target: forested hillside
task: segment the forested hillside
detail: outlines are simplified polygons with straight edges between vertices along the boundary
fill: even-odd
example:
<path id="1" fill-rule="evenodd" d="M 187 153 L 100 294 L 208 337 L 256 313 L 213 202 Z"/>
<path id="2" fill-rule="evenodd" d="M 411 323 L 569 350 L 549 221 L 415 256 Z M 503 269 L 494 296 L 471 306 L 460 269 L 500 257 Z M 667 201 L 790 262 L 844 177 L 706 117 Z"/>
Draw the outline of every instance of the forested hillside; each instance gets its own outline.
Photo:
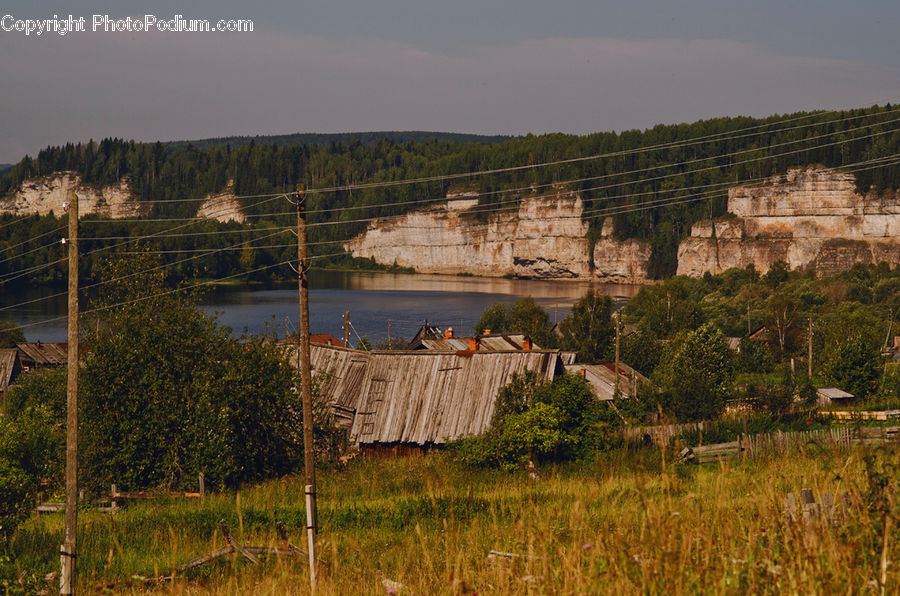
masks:
<path id="1" fill-rule="evenodd" d="M 293 190 L 299 182 L 312 189 L 307 201 L 312 255 L 341 253 L 340 243 L 362 230 L 368 218 L 398 214 L 440 199 L 451 189 L 477 191 L 485 213 L 555 183 L 566 183 L 585 197 L 585 216 L 596 236 L 605 215 L 615 215 L 616 236 L 647 239 L 652 243 L 651 276 L 664 277 L 674 273 L 677 245 L 696 220 L 724 213 L 728 184 L 760 179 L 798 165 L 848 166 L 886 157 L 885 165 L 856 169 L 858 190 L 894 191 L 900 187 L 898 109 L 889 105 L 841 112 L 802 113 L 758 119 L 739 117 L 583 136 L 553 134 L 482 143 L 434 139 L 403 142 L 367 139 L 327 144 L 250 143 L 243 146 L 205 142 L 204 147 L 140 143 L 115 139 L 46 148 L 35 157 L 26 157 L 0 178 L 0 197 L 16 189 L 26 179 L 66 170 L 75 171 L 89 184 L 107 185 L 127 176 L 138 200 L 152 203 L 151 217 L 163 222 L 85 222 L 86 247 L 134 250 L 134 244 L 122 245 L 122 238 L 161 232 L 178 224 L 171 219 L 194 217 L 198 198 L 224 190 L 231 182 L 251 223 L 243 226 L 205 222 L 189 228 L 193 235 L 147 239 L 146 245 L 163 251 L 166 263 L 186 258 L 177 251 L 245 245 L 243 249 L 192 260 L 176 268 L 185 277 L 216 277 L 267 266 L 289 258 L 291 235 L 263 240 L 259 229 L 293 225 L 292 205 L 284 199 L 262 199 L 256 195 Z M 28 242 L 60 224 L 53 218 L 31 217 L 28 224 L 9 226 L 0 218 L 0 249 L 18 246 L 0 259 L 0 275 L 41 265 L 60 257 L 36 250 L 41 244 Z M 64 273 L 47 267 L 32 281 L 52 281 Z M 378 185 L 413 178 L 438 178 L 416 184 Z M 509 169 L 516 170 L 459 178 L 453 174 Z M 716 195 L 699 197 L 692 189 L 716 189 Z M 318 264 L 348 261 L 344 256 L 319 260 Z M 266 277 L 286 274 L 277 268 L 262 271 Z"/>
<path id="2" fill-rule="evenodd" d="M 386 141 L 397 144 L 403 144 L 413 142 L 419 143 L 434 139 L 441 141 L 468 143 L 492 143 L 513 139 L 508 135 L 488 135 L 419 131 L 375 131 L 369 132 L 326 133 L 299 133 L 280 135 L 234 136 L 182 141 L 176 141 L 164 143 L 168 151 L 182 150 L 192 147 L 203 150 L 215 145 L 226 146 L 235 149 L 251 144 L 273 144 L 277 146 L 304 145 L 321 145 L 325 146 L 351 143 L 354 139 L 366 146 Z"/>

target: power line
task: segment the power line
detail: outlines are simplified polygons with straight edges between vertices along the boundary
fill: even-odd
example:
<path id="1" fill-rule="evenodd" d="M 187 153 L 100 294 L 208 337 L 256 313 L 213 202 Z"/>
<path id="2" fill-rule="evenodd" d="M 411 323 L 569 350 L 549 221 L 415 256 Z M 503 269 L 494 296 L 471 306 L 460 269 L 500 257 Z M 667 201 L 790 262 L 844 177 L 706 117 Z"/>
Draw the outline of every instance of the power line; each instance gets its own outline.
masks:
<path id="1" fill-rule="evenodd" d="M 598 186 L 587 189 L 583 189 L 577 192 L 585 192 L 595 190 L 602 190 L 635 184 L 637 182 L 643 183 L 663 180 L 674 177 L 684 176 L 688 174 L 695 174 L 700 172 L 730 168 L 741 165 L 768 160 L 822 148 L 846 143 L 867 138 L 872 138 L 896 132 L 897 128 L 892 130 L 875 133 L 855 139 L 848 139 L 820 145 L 798 149 L 777 154 L 758 157 L 735 162 L 726 166 L 716 165 L 683 172 L 679 172 L 643 179 L 639 181 L 629 181 Z M 351 223 L 364 223 L 386 219 L 385 216 L 370 218 L 363 218 L 352 220 L 332 221 L 311 223 L 309 227 L 327 226 Z M 482 210 L 489 213 L 492 209 L 487 207 Z M 477 210 L 467 210 L 467 213 L 477 213 Z M 731 184 L 738 184 L 738 181 Z"/>
<path id="2" fill-rule="evenodd" d="M 900 121 L 900 117 L 895 119 L 871 123 L 853 128 L 838 130 L 802 139 L 795 139 L 769 145 L 763 148 L 750 148 L 712 156 L 693 159 L 675 163 L 660 164 L 645 168 L 607 174 L 586 178 L 573 179 L 567 182 L 581 182 L 642 173 L 658 169 L 688 165 L 728 157 L 772 149 L 811 141 L 840 134 L 847 134 Z M 519 171 L 543 166 L 643 153 L 670 147 L 665 144 L 656 146 L 636 148 L 623 151 L 531 165 L 462 174 L 454 174 L 429 177 L 429 181 L 465 176 L 475 176 L 506 171 Z M 418 178 L 409 180 L 374 182 L 357 185 L 320 189 L 309 189 L 306 193 L 319 193 L 342 190 L 353 190 L 367 188 L 382 188 L 421 182 L 426 178 Z M 163 222 L 204 220 L 209 218 L 184 218 L 95 219 L 84 221 L 88 223 Z M 399 203 L 384 203 L 361 206 L 339 207 L 319 210 L 312 210 L 307 213 L 341 212 L 352 210 L 394 205 Z M 293 211 L 280 213 L 252 214 L 244 217 L 274 217 L 292 215 Z M 728 133 L 717 133 L 709 136 L 722 136 L 719 141 L 743 138 L 739 136 L 728 136 Z M 877 114 L 890 114 L 900 110 L 900 106 Z M 865 136 L 838 142 L 842 143 L 861 140 L 870 136 Z M 849 117 L 845 120 L 854 120 L 871 115 Z M 807 126 L 816 126 L 829 122 L 818 122 Z M 826 144 L 814 147 L 814 149 L 831 146 Z M 778 155 L 791 155 L 791 151 Z M 409 204 L 412 202 L 408 201 L 398 204 Z M 674 147 L 681 146 L 675 142 Z M 762 159 L 775 156 L 767 156 Z"/>
<path id="3" fill-rule="evenodd" d="M 167 295 L 195 287 L 206 285 L 276 267 L 290 264 L 292 259 L 278 263 L 264 266 L 247 271 L 243 271 L 218 279 L 188 285 L 168 291 L 128 301 L 84 311 L 85 314 L 127 305 L 153 298 Z M 650 202 L 640 206 L 623 208 L 613 207 L 591 217 L 599 217 L 617 214 L 658 208 L 662 206 L 654 203 L 666 202 L 670 204 L 678 204 L 707 199 L 711 194 L 721 191 L 710 191 L 692 196 Z M 869 166 L 855 168 L 854 171 L 859 171 L 892 165 L 900 162 L 899 155 L 895 154 L 864 161 L 859 163 Z M 112 279 L 87 286 L 84 289 L 101 285 L 177 264 L 176 262 Z M 65 317 L 57 317 L 23 325 L 19 328 L 25 328 L 65 319 Z M 4 310 L 60 296 L 59 294 L 5 307 L 0 310 Z M 346 252 L 338 252 L 329 254 L 312 256 L 309 260 L 329 258 L 336 256 L 345 256 Z M 380 248 L 401 247 L 409 247 L 408 243 L 403 245 L 394 245 L 380 246 Z M 321 244 L 342 242 L 344 241 L 328 241 Z M 284 247 L 295 246 L 291 244 Z"/>
<path id="4" fill-rule="evenodd" d="M 238 273 L 211 280 L 189 284 L 176 288 L 170 290 L 112 304 L 81 311 L 81 314 L 89 314 L 126 306 L 134 304 L 158 297 L 162 297 L 207 285 L 211 285 L 227 280 L 277 267 L 285 266 L 291 264 L 293 260 L 288 260 L 258 267 L 248 271 L 242 271 Z M 59 316 L 18 326 L 22 329 L 67 319 L 67 316 Z M 343 252 L 326 255 L 321 255 L 309 257 L 308 260 L 327 258 L 344 254 Z"/>
<path id="5" fill-rule="evenodd" d="M 81 256 L 88 256 L 104 250 L 108 250 L 131 243 L 146 240 L 153 237 L 162 232 L 185 228 L 196 223 L 196 220 L 188 223 L 157 232 L 137 237 L 132 237 L 120 243 L 109 246 L 100 247 L 91 251 L 86 252 Z M 28 272 L 33 272 L 56 265 L 56 264 L 67 260 L 67 256 L 59 261 L 31 268 Z M 285 195 L 281 194 L 256 203 L 254 206 L 266 203 L 274 199 Z M 22 277 L 22 275 L 16 275 L 16 276 L 4 279 L 0 279 L 0 285 L 12 280 Z"/>

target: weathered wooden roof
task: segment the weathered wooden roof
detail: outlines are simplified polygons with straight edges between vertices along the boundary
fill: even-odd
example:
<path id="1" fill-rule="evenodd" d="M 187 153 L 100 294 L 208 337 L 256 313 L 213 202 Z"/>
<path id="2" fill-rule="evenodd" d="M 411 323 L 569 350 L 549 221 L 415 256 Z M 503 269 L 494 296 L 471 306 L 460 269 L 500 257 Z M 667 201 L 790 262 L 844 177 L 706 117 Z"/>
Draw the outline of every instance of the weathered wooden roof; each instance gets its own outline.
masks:
<path id="1" fill-rule="evenodd" d="M 8 388 L 17 367 L 18 350 L 15 348 L 8 349 L 0 349 L 0 393 L 4 393 Z"/>
<path id="2" fill-rule="evenodd" d="M 538 350 L 497 352 L 385 351 L 368 352 L 324 346 L 311 346 L 311 360 L 314 375 L 322 383 L 320 391 L 330 399 L 333 413 L 350 422 L 351 434 L 360 444 L 383 443 L 436 444 L 485 431 L 489 426 L 498 389 L 508 383 L 513 374 L 533 370 L 544 380 L 552 380 L 559 360 L 559 352 Z"/>
<path id="3" fill-rule="evenodd" d="M 32 362 L 36 365 L 59 365 L 67 363 L 67 343 L 55 343 L 35 342 L 33 343 L 19 343 L 16 346 L 20 353 L 20 357 L 23 362 Z"/>
<path id="4" fill-rule="evenodd" d="M 613 400 L 616 384 L 615 362 L 594 365 L 582 364 L 571 364 L 564 367 L 566 372 L 572 374 L 583 374 L 585 378 L 592 387 L 597 398 L 601 400 Z M 625 398 L 633 396 L 638 386 L 645 383 L 649 383 L 649 379 L 626 364 L 619 362 L 619 389 L 621 396 Z"/>

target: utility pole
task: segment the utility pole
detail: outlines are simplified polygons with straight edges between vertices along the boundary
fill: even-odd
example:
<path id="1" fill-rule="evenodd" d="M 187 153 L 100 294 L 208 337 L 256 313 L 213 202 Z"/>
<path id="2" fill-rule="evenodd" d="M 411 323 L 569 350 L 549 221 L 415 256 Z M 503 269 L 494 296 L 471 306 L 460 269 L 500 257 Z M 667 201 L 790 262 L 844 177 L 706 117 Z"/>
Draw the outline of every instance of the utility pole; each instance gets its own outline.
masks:
<path id="1" fill-rule="evenodd" d="M 66 498 L 64 543 L 60 548 L 60 595 L 75 595 L 76 575 L 76 553 L 78 490 L 77 473 L 77 450 L 78 432 L 77 409 L 78 373 L 79 364 L 78 325 L 79 310 L 78 295 L 78 197 L 71 189 L 68 194 L 68 223 L 69 227 L 68 248 L 68 341 L 66 452 Z"/>
<path id="2" fill-rule="evenodd" d="M 350 314 L 350 310 L 346 310 L 344 318 L 344 346 L 349 348 L 349 336 Z"/>
<path id="3" fill-rule="evenodd" d="M 317 526 L 315 465 L 315 453 L 313 441 L 313 423 L 311 393 L 310 346 L 308 292 L 308 281 L 307 276 L 308 268 L 306 226 L 304 210 L 305 189 L 302 184 L 298 184 L 296 197 L 297 203 L 298 269 L 298 277 L 300 324 L 298 336 L 298 360 L 301 376 L 301 391 L 303 414 L 303 431 L 305 475 L 305 493 L 310 581 L 311 589 L 314 593 L 316 586 L 316 568 L 315 545 Z"/>
<path id="4" fill-rule="evenodd" d="M 620 315 L 617 311 L 615 315 L 615 382 L 614 395 L 619 393 L 619 371 L 620 349 L 620 340 L 619 335 L 620 329 Z"/>
<path id="5" fill-rule="evenodd" d="M 748 331 L 747 333 L 749 339 L 751 332 L 750 306 L 750 304 L 748 301 L 747 306 L 747 326 Z"/>
<path id="6" fill-rule="evenodd" d="M 811 385 L 812 381 L 812 360 L 813 356 L 812 341 L 812 333 L 813 335 L 811 317 L 809 318 L 808 341 L 808 380 Z"/>

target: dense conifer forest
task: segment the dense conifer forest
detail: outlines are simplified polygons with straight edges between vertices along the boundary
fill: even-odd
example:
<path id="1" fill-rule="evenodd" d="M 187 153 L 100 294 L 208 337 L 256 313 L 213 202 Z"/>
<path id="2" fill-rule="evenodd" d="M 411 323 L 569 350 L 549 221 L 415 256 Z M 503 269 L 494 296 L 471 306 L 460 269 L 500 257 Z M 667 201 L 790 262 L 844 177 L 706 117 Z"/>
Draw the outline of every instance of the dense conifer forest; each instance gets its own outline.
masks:
<path id="1" fill-rule="evenodd" d="M 635 130 L 584 135 L 550 134 L 481 142 L 474 136 L 412 137 L 339 136 L 323 144 L 317 135 L 275 137 L 265 143 L 248 138 L 229 138 L 168 145 L 111 139 L 46 148 L 33 157 L 27 156 L 0 177 L 0 197 L 14 191 L 25 179 L 65 171 L 76 171 L 86 183 L 105 186 L 127 177 L 138 200 L 151 204 L 150 219 L 169 221 L 92 221 L 100 218 L 86 216 L 83 269 L 90 276 L 94 252 L 105 247 L 113 251 L 135 250 L 135 243 L 123 244 L 121 238 L 162 233 L 180 223 L 174 220 L 196 216 L 199 198 L 228 189 L 240 197 L 249 222 L 245 225 L 197 222 L 182 230 L 189 235 L 149 238 L 142 246 L 162 251 L 165 264 L 183 260 L 197 250 L 244 246 L 184 262 L 170 269 L 176 279 L 215 278 L 255 269 L 262 280 L 291 274 L 289 270 L 265 267 L 290 258 L 292 234 L 264 238 L 269 229 L 294 225 L 293 205 L 283 199 L 262 199 L 256 195 L 292 191 L 299 182 L 311 189 L 307 201 L 312 255 L 324 256 L 315 264 L 354 265 L 341 251 L 341 242 L 364 230 L 368 218 L 395 215 L 442 199 L 448 191 L 463 189 L 479 192 L 482 216 L 559 182 L 582 193 L 592 237 L 597 236 L 605 215 L 614 215 L 617 237 L 646 239 L 652 243 L 651 276 L 662 278 L 675 273 L 677 245 L 696 220 L 725 213 L 728 185 L 785 172 L 789 167 L 816 164 L 834 168 L 890 157 L 889 166 L 856 170 L 859 191 L 896 191 L 900 186 L 900 168 L 895 157 L 900 146 L 900 110 L 888 105 L 840 112 L 799 113 L 765 118 L 731 117 Z M 11 248 L 0 262 L 0 276 L 40 266 L 61 258 L 60 248 L 39 249 L 63 222 L 55 217 L 30 217 L 14 226 L 9 215 L 0 218 L 0 248 Z M 64 264 L 39 270 L 28 281 L 47 284 L 64 278 Z M 382 183 L 415 178 L 438 178 L 427 182 L 378 186 Z M 510 168 L 516 170 L 468 177 L 453 175 Z M 697 196 L 700 188 L 717 190 L 714 196 Z M 366 187 L 314 192 L 357 185 Z"/>

